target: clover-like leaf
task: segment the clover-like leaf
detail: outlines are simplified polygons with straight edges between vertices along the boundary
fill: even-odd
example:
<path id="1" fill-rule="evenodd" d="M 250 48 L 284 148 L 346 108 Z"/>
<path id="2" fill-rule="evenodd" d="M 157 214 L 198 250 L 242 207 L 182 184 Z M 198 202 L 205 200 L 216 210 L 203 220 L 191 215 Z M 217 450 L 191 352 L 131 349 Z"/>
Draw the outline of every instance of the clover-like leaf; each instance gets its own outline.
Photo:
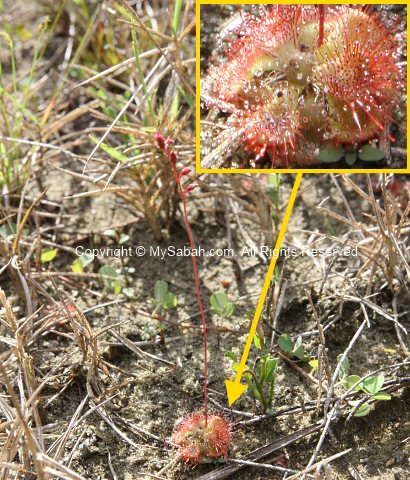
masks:
<path id="1" fill-rule="evenodd" d="M 327 147 L 321 148 L 316 158 L 319 162 L 324 163 L 332 163 L 340 161 L 343 157 L 344 155 L 344 151 L 342 147 L 339 147 L 329 146 Z"/>
<path id="2" fill-rule="evenodd" d="M 288 334 L 282 334 L 278 339 L 278 344 L 279 348 L 285 352 L 289 353 L 293 351 L 294 345 L 294 343 L 291 338 Z"/>
<path id="3" fill-rule="evenodd" d="M 369 145 L 364 145 L 359 151 L 358 153 L 359 159 L 363 161 L 376 162 L 384 159 L 385 157 L 385 153 L 381 150 L 376 147 Z"/>
<path id="4" fill-rule="evenodd" d="M 362 390 L 366 392 L 366 393 L 373 394 L 373 395 L 380 391 L 384 383 L 384 377 L 382 374 L 378 374 L 380 375 L 371 376 L 363 380 L 362 385 Z"/>

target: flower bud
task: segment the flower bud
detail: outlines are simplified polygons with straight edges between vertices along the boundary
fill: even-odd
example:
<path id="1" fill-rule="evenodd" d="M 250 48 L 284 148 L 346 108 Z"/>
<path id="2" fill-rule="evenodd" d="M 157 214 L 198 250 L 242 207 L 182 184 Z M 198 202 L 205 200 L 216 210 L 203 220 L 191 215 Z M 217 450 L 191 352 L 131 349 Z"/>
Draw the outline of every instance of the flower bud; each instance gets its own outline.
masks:
<path id="1" fill-rule="evenodd" d="M 198 187 L 198 184 L 196 183 L 191 183 L 193 184 L 189 184 L 186 188 L 183 193 L 184 193 L 184 196 L 188 193 L 192 191 L 193 190 Z"/>
<path id="2" fill-rule="evenodd" d="M 161 150 L 165 151 L 166 147 L 165 140 L 161 133 L 160 132 L 156 132 L 155 135 L 155 139 L 157 143 L 157 144 Z"/>
<path id="3" fill-rule="evenodd" d="M 169 159 L 173 167 L 177 166 L 176 165 L 177 159 L 177 155 L 175 151 L 173 149 L 169 154 Z"/>
<path id="4" fill-rule="evenodd" d="M 182 177 L 188 175 L 191 171 L 192 170 L 188 167 L 184 167 L 180 172 L 178 176 L 178 182 L 180 181 Z"/>
<path id="5" fill-rule="evenodd" d="M 185 167 L 181 170 L 180 175 L 181 177 L 187 175 L 191 172 L 191 168 L 187 167 Z"/>
<path id="6" fill-rule="evenodd" d="M 165 145 L 167 149 L 171 146 L 174 145 L 174 140 L 169 138 L 166 140 L 165 141 Z"/>

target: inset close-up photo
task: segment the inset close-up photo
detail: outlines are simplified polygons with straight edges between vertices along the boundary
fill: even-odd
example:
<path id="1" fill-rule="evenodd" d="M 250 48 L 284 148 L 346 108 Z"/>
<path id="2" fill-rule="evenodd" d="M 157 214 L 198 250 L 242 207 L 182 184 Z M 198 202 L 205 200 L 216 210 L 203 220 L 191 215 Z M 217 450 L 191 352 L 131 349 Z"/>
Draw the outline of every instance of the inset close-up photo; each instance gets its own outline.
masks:
<path id="1" fill-rule="evenodd" d="M 407 138 L 406 134 L 407 104 L 406 90 L 407 50 L 407 4 L 359 5 L 242 5 L 200 4 L 200 24 L 200 94 L 197 98 L 200 128 L 199 164 L 201 169 L 299 169 L 407 169 Z"/>

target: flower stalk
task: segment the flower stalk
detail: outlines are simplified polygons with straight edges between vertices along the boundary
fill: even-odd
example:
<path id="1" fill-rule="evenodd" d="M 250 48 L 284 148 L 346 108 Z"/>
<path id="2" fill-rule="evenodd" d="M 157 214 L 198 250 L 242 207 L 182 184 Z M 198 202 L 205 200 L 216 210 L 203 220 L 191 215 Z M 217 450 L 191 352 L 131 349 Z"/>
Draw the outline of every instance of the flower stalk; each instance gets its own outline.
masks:
<path id="1" fill-rule="evenodd" d="M 182 201 L 184 222 L 188 237 L 191 251 L 191 255 L 196 294 L 198 306 L 200 312 L 203 331 L 203 344 L 204 366 L 204 410 L 205 426 L 207 426 L 208 418 L 208 364 L 207 341 L 207 329 L 205 317 L 200 291 L 198 271 L 196 259 L 194 252 L 196 248 L 188 218 L 187 211 L 187 194 L 196 188 L 199 184 L 195 183 L 188 184 L 185 188 L 182 185 L 182 179 L 192 171 L 189 167 L 184 167 L 178 173 L 177 166 L 177 162 L 178 158 L 175 150 L 170 148 L 174 142 L 170 139 L 165 140 L 161 133 L 157 132 L 155 136 L 157 144 L 161 151 L 169 160 L 178 191 Z"/>

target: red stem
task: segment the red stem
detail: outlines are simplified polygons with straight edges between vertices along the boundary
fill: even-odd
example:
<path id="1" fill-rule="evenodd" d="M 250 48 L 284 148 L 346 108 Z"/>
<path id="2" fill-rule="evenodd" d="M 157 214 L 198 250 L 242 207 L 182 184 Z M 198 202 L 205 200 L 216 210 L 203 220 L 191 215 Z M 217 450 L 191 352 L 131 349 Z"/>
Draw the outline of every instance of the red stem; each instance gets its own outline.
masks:
<path id="1" fill-rule="evenodd" d="M 319 4 L 318 6 L 319 12 L 319 39 L 318 44 L 319 48 L 322 46 L 324 38 L 324 25 L 325 15 L 324 6 L 323 4 Z"/>
<path id="2" fill-rule="evenodd" d="M 171 165 L 174 177 L 177 184 L 179 192 L 183 205 L 183 216 L 191 250 L 191 256 L 193 268 L 197 301 L 201 316 L 203 330 L 204 376 L 204 399 L 205 423 L 207 426 L 208 414 L 208 393 L 207 389 L 208 381 L 208 365 L 207 342 L 207 328 L 205 318 L 205 314 L 202 303 L 199 284 L 198 270 L 197 267 L 196 258 L 193 254 L 195 249 L 195 244 L 189 222 L 186 207 L 186 195 L 181 186 L 181 180 L 178 176 L 175 164 L 171 161 Z"/>

